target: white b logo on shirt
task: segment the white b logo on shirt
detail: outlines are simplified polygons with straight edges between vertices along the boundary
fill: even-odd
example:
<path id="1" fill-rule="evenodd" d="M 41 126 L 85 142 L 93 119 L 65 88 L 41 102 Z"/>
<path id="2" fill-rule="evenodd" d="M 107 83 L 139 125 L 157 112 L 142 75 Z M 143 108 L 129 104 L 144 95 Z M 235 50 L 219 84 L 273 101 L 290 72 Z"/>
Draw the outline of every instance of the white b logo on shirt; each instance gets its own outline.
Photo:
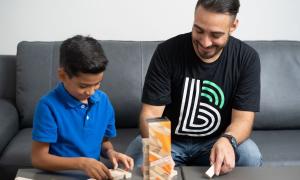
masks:
<path id="1" fill-rule="evenodd" d="M 218 109 L 222 109 L 224 102 L 224 94 L 220 87 L 214 83 L 206 80 L 202 81 L 202 87 L 200 87 L 201 82 L 200 80 L 186 77 L 184 86 L 184 90 L 181 105 L 179 119 L 177 126 L 175 130 L 175 134 L 180 135 L 185 135 L 197 137 L 210 135 L 216 131 L 220 125 L 221 119 L 220 113 Z"/>

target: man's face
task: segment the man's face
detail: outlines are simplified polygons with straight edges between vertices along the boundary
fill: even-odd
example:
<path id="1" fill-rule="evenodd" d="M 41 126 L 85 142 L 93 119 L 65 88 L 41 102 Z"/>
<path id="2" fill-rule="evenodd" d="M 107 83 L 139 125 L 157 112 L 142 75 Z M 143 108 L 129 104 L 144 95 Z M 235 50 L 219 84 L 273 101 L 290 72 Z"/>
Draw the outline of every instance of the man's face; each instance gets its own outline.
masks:
<path id="1" fill-rule="evenodd" d="M 200 5 L 195 12 L 194 22 L 192 30 L 192 41 L 195 52 L 199 58 L 203 61 L 208 63 L 213 62 L 217 60 L 226 44 L 228 40 L 230 33 L 234 31 L 236 28 L 238 21 L 228 14 L 224 14 L 211 12 L 206 10 Z"/>
<path id="2" fill-rule="evenodd" d="M 99 89 L 100 87 L 101 82 L 103 78 L 103 71 L 102 73 L 94 74 L 84 73 L 80 73 L 76 76 L 73 76 L 71 79 L 63 69 L 59 69 L 59 76 L 61 81 L 63 82 L 64 86 L 69 93 L 78 100 L 84 103 L 88 103 L 88 98 L 94 94 L 95 90 Z"/>

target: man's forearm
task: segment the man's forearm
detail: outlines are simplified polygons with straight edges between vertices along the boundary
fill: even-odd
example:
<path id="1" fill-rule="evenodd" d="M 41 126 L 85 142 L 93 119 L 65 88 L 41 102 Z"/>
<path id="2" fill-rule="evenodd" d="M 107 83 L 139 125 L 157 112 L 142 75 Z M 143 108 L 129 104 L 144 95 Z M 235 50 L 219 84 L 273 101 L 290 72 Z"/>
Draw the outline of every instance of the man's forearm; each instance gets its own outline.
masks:
<path id="1" fill-rule="evenodd" d="M 247 128 L 242 128 L 239 126 L 237 126 L 233 124 L 232 124 L 226 129 L 225 133 L 228 134 L 229 134 L 235 137 L 237 141 L 238 145 L 239 144 L 248 138 L 249 138 L 249 137 L 251 133 L 251 129 Z"/>
<path id="2" fill-rule="evenodd" d="M 142 138 L 148 138 L 148 128 L 147 119 L 150 119 L 160 117 L 162 116 L 165 106 L 156 106 L 147 104 L 143 104 L 142 109 L 140 115 L 140 121 L 139 128 L 140 126 L 140 131 Z"/>
<path id="3" fill-rule="evenodd" d="M 140 120 L 140 126 L 139 124 L 140 131 L 142 138 L 147 138 L 149 137 L 148 130 L 148 125 L 146 121 L 148 121 L 146 120 L 150 118 L 151 117 L 146 118 L 146 117 L 141 115 Z"/>
<path id="4" fill-rule="evenodd" d="M 254 121 L 254 112 L 244 111 L 233 110 L 232 117 L 232 121 L 231 123 L 226 130 L 225 133 L 227 133 L 235 137 L 237 141 L 238 145 L 239 144 L 248 138 L 249 138 L 250 134 L 251 134 Z"/>

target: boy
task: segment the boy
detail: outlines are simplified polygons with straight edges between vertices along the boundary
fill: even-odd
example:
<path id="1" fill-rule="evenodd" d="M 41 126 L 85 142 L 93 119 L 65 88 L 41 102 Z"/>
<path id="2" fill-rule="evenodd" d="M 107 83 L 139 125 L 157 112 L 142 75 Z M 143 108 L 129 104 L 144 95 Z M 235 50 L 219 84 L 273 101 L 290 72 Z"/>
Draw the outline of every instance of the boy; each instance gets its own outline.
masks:
<path id="1" fill-rule="evenodd" d="M 61 82 L 56 88 L 40 99 L 35 111 L 32 135 L 33 142 L 32 145 L 32 163 L 34 167 L 50 171 L 67 170 L 75 169 L 84 171 L 89 177 L 99 179 L 108 179 L 112 178 L 108 169 L 104 164 L 99 161 L 100 154 L 108 158 L 116 169 L 119 161 L 123 164 L 127 170 L 132 170 L 133 166 L 133 159 L 125 155 L 114 150 L 109 138 L 116 136 L 115 121 L 113 108 L 106 94 L 99 90 L 103 77 L 103 73 L 108 62 L 101 46 L 96 40 L 90 37 L 85 37 L 78 35 L 64 41 L 60 48 L 60 66 L 58 71 L 58 75 Z"/>

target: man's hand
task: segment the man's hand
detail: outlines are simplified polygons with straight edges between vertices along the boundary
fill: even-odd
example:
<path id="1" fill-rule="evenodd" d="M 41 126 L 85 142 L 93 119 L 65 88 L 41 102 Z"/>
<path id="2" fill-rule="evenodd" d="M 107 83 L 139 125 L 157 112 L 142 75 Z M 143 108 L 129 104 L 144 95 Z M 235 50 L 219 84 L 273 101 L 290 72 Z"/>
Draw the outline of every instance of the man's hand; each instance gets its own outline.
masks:
<path id="1" fill-rule="evenodd" d="M 82 162 L 81 160 L 82 165 L 82 169 L 90 178 L 99 179 L 112 179 L 112 177 L 107 167 L 102 163 L 101 162 L 91 158 L 82 158 Z"/>
<path id="2" fill-rule="evenodd" d="M 107 156 L 109 159 L 113 164 L 114 169 L 116 169 L 118 167 L 118 163 L 120 162 L 125 166 L 125 170 L 133 170 L 134 164 L 134 160 L 130 157 L 122 153 L 117 152 L 111 149 L 112 150 L 108 150 L 107 155 Z"/>
<path id="3" fill-rule="evenodd" d="M 222 137 L 218 139 L 211 150 L 210 159 L 211 164 L 214 164 L 215 169 L 215 173 L 218 177 L 219 174 L 224 174 L 229 172 L 233 170 L 235 166 L 235 153 L 233 148 L 229 141 L 224 137 Z"/>

